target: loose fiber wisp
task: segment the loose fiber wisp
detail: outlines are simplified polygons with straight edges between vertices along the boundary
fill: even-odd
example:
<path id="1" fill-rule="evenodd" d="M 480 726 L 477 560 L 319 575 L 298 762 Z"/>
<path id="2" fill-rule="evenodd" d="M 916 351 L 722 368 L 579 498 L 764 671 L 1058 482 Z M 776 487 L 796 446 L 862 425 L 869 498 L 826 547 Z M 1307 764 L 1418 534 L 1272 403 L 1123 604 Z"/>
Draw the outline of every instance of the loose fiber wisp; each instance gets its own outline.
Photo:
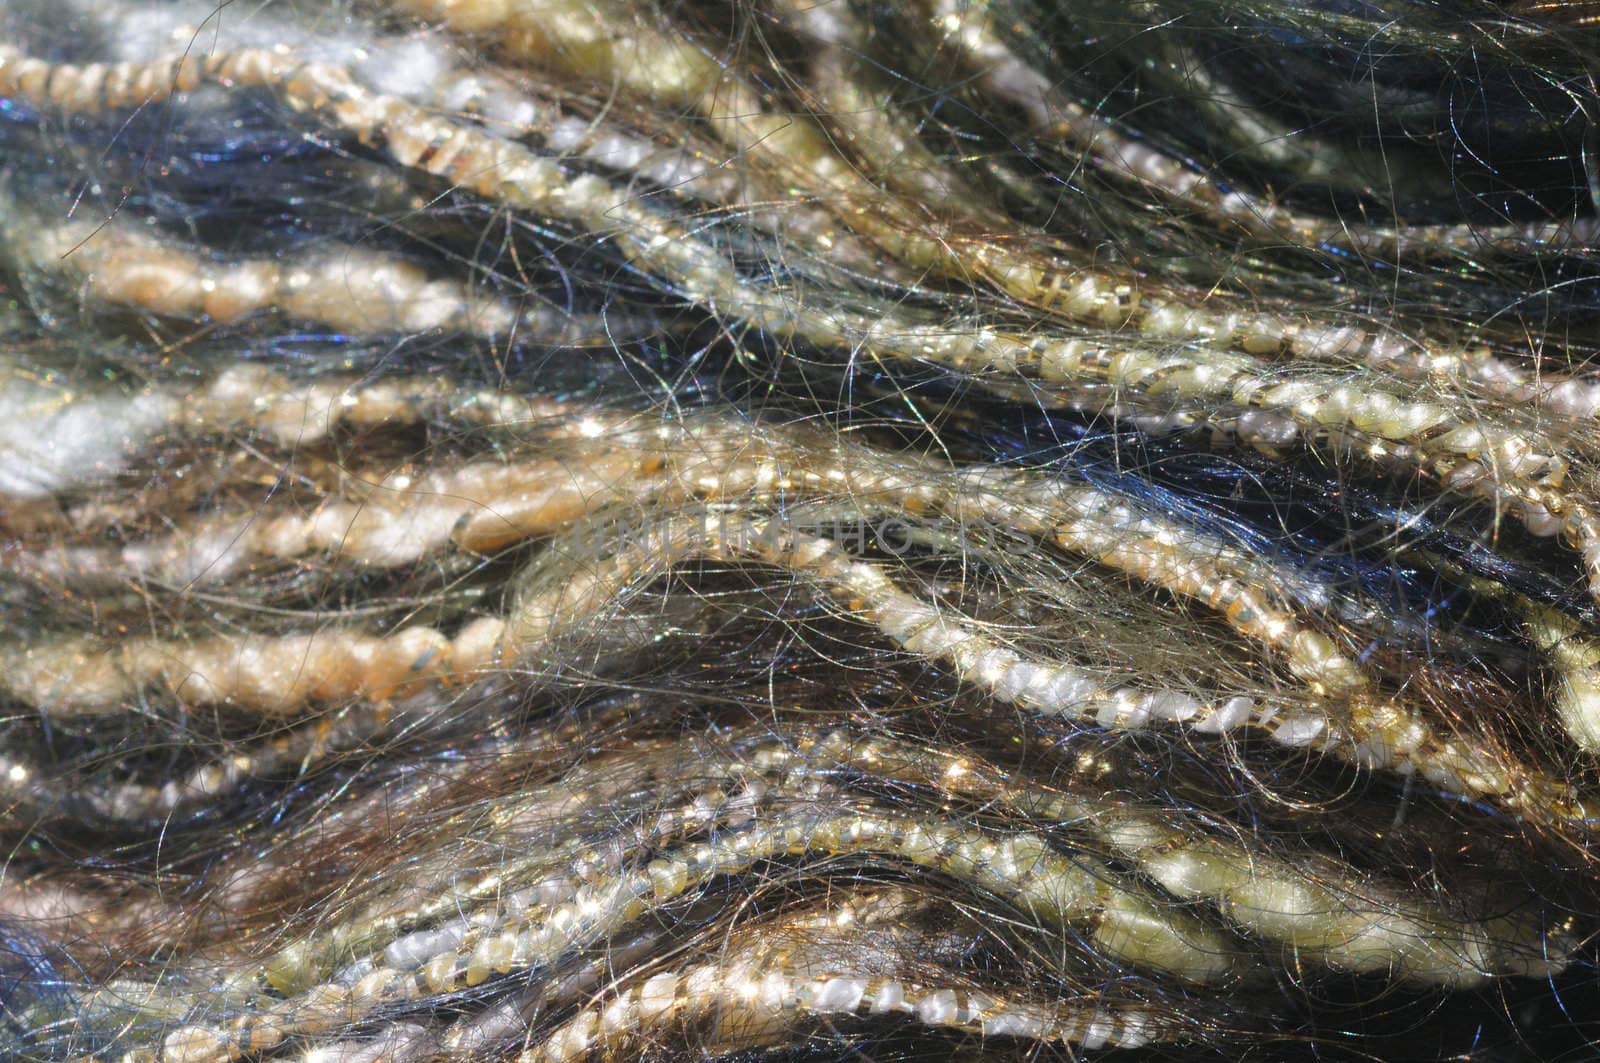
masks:
<path id="1" fill-rule="evenodd" d="M 1600 1056 L 1600 90 L 1600 5 L 1572 2 L 1033 0 L 5 0 L 0 29 L 0 1059 L 188 1063 L 654 1059 L 1588 1060 Z"/>

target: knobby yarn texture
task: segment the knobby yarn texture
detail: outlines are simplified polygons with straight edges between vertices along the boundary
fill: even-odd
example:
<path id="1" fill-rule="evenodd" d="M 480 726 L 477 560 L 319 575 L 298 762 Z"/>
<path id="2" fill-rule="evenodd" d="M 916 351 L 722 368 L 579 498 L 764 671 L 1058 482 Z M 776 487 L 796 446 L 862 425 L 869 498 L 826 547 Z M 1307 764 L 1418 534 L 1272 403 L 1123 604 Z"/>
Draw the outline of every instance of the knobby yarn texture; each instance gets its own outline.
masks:
<path id="1" fill-rule="evenodd" d="M 1584 1060 L 1600 1056 L 1600 373 L 1600 5 L 1566 2 L 1036 0 L 4 0 L 0 21 L 0 1059 L 172 1063 L 646 1059 Z"/>

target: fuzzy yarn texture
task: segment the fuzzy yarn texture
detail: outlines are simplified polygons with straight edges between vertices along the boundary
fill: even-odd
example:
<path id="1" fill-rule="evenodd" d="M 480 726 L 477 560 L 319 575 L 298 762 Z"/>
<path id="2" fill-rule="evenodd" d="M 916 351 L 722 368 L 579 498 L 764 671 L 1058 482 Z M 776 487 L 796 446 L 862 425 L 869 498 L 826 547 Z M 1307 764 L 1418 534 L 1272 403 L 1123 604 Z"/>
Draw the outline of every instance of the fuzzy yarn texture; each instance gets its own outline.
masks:
<path id="1" fill-rule="evenodd" d="M 0 0 L 0 1059 L 173 1063 L 647 1059 L 1585 1060 L 1600 1057 L 1600 374 L 1599 6 L 1587 0 L 1136 0 Z"/>

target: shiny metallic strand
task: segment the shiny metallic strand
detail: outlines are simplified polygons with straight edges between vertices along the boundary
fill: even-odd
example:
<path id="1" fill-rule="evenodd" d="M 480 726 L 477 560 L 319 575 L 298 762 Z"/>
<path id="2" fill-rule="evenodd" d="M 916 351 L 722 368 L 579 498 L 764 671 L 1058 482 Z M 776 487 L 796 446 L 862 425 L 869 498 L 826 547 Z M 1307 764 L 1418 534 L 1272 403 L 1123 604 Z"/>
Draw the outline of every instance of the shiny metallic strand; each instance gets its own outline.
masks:
<path id="1" fill-rule="evenodd" d="M 20 0 L 0 8 L 0 624 L 0 1057 L 170 1063 L 937 1056 L 1524 1060 L 1592 1055 L 1600 659 L 1600 383 L 1594 375 L 1594 66 L 1584 5 L 1036 2 L 334 0 L 256 5 Z"/>
<path id="2" fill-rule="evenodd" d="M 983 0 L 962 4 L 938 0 L 924 5 L 942 44 L 993 93 L 1021 108 L 1039 132 L 1064 141 L 1083 152 L 1093 164 L 1169 199 L 1173 205 L 1258 242 L 1349 249 L 1362 255 L 1392 258 L 1459 257 L 1501 253 L 1535 254 L 1544 249 L 1592 250 L 1598 226 L 1593 216 L 1543 223 L 1486 225 L 1471 223 L 1399 225 L 1301 213 L 1270 198 L 1234 188 L 1176 155 L 1129 135 L 1085 105 L 1062 94 L 1051 78 L 1009 44 L 1001 5 Z M 1172 67 L 1174 76 L 1195 82 L 1184 87 L 1201 113 L 1246 151 L 1260 153 L 1273 168 L 1304 180 L 1325 183 L 1353 180 L 1355 173 L 1336 173 L 1335 165 L 1351 166 L 1352 157 L 1308 131 L 1295 129 L 1240 100 L 1228 84 L 1211 76 L 1179 43 L 1186 13 L 1182 8 L 1147 2 L 1136 6 L 1133 18 L 1156 27 L 1155 68 Z M 1128 11 L 1090 2 L 1079 15 L 1086 31 L 1112 35 L 1128 26 Z"/>

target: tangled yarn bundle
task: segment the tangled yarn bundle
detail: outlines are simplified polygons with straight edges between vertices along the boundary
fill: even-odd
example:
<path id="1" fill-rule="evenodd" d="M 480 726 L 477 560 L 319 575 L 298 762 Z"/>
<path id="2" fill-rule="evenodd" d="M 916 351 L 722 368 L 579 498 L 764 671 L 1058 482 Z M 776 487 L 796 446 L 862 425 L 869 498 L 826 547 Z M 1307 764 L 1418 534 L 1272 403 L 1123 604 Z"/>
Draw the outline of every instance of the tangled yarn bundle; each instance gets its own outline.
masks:
<path id="1" fill-rule="evenodd" d="M 1593 3 L 867 0 L 275 0 L 247 7 L 162 0 L 13 0 L 0 8 L 0 786 L 0 1057 L 22 1060 L 235 1061 L 956 1058 L 1579 1060 L 1598 1051 L 1595 932 L 1600 928 L 1600 449 L 1597 8 Z"/>

